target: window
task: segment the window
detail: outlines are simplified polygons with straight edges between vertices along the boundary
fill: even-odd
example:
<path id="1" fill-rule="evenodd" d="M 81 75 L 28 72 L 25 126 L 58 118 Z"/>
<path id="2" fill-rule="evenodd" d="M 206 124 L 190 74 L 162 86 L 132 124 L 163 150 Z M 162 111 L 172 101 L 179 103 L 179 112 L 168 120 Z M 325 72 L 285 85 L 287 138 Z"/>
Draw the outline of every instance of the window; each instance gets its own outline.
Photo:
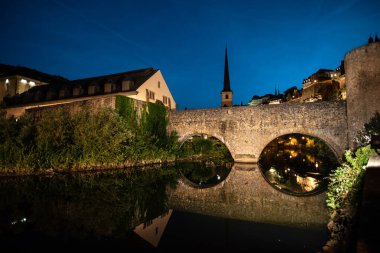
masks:
<path id="1" fill-rule="evenodd" d="M 108 93 L 112 92 L 112 83 L 105 83 L 104 86 L 104 93 Z"/>
<path id="2" fill-rule="evenodd" d="M 77 96 L 81 95 L 81 88 L 79 87 L 75 87 L 73 90 L 73 96 Z"/>
<path id="3" fill-rule="evenodd" d="M 158 81 L 158 88 L 160 88 L 160 81 Z"/>
<path id="4" fill-rule="evenodd" d="M 151 99 L 152 100 L 156 99 L 155 98 L 155 93 L 154 92 L 147 89 L 146 90 L 146 95 L 147 101 Z"/>
<path id="5" fill-rule="evenodd" d="M 8 89 L 9 79 L 6 79 L 5 82 L 4 86 L 4 90 L 7 91 Z"/>
<path id="6" fill-rule="evenodd" d="M 226 94 L 225 97 L 225 99 L 228 99 L 228 94 Z"/>
<path id="7" fill-rule="evenodd" d="M 152 91 L 150 91 L 149 94 L 149 98 L 153 100 L 155 99 L 155 93 Z"/>
<path id="8" fill-rule="evenodd" d="M 88 94 L 91 95 L 95 94 L 95 86 L 94 85 L 90 85 L 88 88 Z"/>
<path id="9" fill-rule="evenodd" d="M 64 89 L 60 89 L 59 94 L 59 98 L 62 98 L 66 96 L 66 90 Z"/>
<path id="10" fill-rule="evenodd" d="M 166 104 L 168 103 L 168 98 L 165 96 L 163 96 L 163 103 Z"/>
<path id="11" fill-rule="evenodd" d="M 131 84 L 133 83 L 129 80 L 124 80 L 122 83 L 122 91 L 126 91 L 130 90 L 132 85 Z"/>

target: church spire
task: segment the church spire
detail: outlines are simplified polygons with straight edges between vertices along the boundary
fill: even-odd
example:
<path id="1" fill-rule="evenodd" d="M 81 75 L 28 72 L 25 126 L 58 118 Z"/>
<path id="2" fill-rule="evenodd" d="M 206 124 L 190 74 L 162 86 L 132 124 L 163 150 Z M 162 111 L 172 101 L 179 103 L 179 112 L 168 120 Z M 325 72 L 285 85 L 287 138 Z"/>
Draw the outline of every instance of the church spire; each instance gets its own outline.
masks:
<path id="1" fill-rule="evenodd" d="M 223 91 L 231 91 L 230 86 L 229 72 L 228 63 L 227 48 L 226 46 L 225 57 L 225 61 L 224 78 L 224 84 Z"/>
<path id="2" fill-rule="evenodd" d="M 231 107 L 233 106 L 233 102 L 232 99 L 233 93 L 230 87 L 230 83 L 229 72 L 228 63 L 227 48 L 226 46 L 225 57 L 225 61 L 224 78 L 224 82 L 223 89 L 221 93 L 221 99 L 222 101 L 221 106 L 224 107 Z"/>

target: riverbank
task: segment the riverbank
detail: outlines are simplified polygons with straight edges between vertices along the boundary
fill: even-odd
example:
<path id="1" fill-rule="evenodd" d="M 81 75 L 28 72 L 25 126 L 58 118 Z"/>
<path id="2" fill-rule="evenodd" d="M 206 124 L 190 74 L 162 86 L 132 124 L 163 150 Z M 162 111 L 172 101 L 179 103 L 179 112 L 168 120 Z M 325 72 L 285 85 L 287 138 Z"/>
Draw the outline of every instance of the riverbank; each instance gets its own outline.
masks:
<path id="1" fill-rule="evenodd" d="M 129 162 L 117 163 L 106 163 L 90 165 L 77 165 L 70 168 L 65 168 L 33 169 L 27 168 L 21 169 L 23 168 L 11 169 L 4 169 L 0 171 L 0 177 L 6 177 L 29 176 L 33 175 L 38 176 L 43 176 L 57 174 L 61 174 L 75 172 L 95 172 L 113 170 L 120 169 L 124 169 L 137 168 L 147 166 L 153 166 L 172 165 L 176 163 L 176 159 L 164 160 L 156 159 L 154 160 L 149 160 Z"/>
<path id="2" fill-rule="evenodd" d="M 377 216 L 380 211 L 380 192 L 377 186 L 380 178 L 380 155 L 374 155 L 369 158 L 366 168 L 361 189 L 358 192 L 356 199 L 353 203 L 347 202 L 340 208 L 333 212 L 330 217 L 327 227 L 330 233 L 330 238 L 323 247 L 323 252 L 332 253 L 346 252 L 350 253 L 361 252 L 359 253 L 380 252 L 380 245 L 377 240 L 376 233 L 372 233 L 380 226 Z"/>
<path id="3" fill-rule="evenodd" d="M 221 164 L 229 164 L 234 162 L 232 161 L 228 160 L 216 160 L 205 155 L 195 155 L 176 159 L 171 159 L 165 160 L 157 159 L 137 161 L 131 161 L 115 163 L 103 163 L 90 165 L 75 165 L 71 167 L 63 168 L 34 169 L 28 168 L 6 169 L 0 170 L 0 177 L 32 176 L 32 175 L 39 176 L 43 176 L 57 174 L 61 174 L 75 172 L 95 172 L 113 170 L 135 168 L 140 168 L 146 166 L 154 166 L 173 165 L 178 162 L 190 162 L 199 161 L 204 163 L 208 166 L 217 166 Z"/>

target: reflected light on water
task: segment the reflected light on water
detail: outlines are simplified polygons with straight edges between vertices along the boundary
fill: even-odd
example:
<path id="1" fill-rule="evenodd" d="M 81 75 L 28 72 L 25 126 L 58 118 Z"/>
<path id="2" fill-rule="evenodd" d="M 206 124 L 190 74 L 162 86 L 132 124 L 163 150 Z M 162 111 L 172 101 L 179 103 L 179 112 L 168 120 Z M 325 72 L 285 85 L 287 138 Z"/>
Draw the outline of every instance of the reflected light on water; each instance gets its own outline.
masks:
<path id="1" fill-rule="evenodd" d="M 338 163 L 333 153 L 325 143 L 314 137 L 297 134 L 292 134 L 283 136 L 277 138 L 266 146 L 259 159 L 259 166 L 266 180 L 277 189 L 293 195 L 306 195 L 319 193 L 325 189 L 327 184 L 327 178 L 331 170 L 337 167 Z"/>

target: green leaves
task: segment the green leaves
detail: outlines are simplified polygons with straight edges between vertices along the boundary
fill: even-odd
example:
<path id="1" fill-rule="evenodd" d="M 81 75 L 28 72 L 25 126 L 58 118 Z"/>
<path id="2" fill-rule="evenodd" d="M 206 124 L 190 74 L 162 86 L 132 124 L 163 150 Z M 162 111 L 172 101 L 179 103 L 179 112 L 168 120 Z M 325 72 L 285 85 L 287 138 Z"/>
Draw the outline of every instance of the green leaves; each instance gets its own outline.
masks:
<path id="1" fill-rule="evenodd" d="M 85 107 L 75 113 L 64 107 L 39 111 L 36 115 L 27 114 L 17 120 L 13 118 L 7 118 L 4 111 L 0 111 L 0 168 L 4 170 L 37 169 L 69 169 L 77 167 L 137 161 L 174 158 L 174 153 L 178 146 L 178 136 L 174 133 L 168 134 L 166 130 L 168 123 L 167 111 L 163 105 L 149 103 L 141 113 L 140 117 L 133 100 L 122 96 L 116 96 L 116 111 L 105 107 L 94 112 Z"/>
<path id="2" fill-rule="evenodd" d="M 361 187 L 362 181 L 365 171 L 365 165 L 367 164 L 368 160 L 371 155 L 375 154 L 374 150 L 370 149 L 369 145 L 358 149 L 355 154 L 350 150 L 346 151 L 345 156 L 347 162 L 344 163 L 334 171 L 334 173 L 330 175 L 330 180 L 328 188 L 327 197 L 327 205 L 332 211 L 337 209 L 341 207 L 346 201 L 351 202 L 354 200 L 357 194 Z"/>

